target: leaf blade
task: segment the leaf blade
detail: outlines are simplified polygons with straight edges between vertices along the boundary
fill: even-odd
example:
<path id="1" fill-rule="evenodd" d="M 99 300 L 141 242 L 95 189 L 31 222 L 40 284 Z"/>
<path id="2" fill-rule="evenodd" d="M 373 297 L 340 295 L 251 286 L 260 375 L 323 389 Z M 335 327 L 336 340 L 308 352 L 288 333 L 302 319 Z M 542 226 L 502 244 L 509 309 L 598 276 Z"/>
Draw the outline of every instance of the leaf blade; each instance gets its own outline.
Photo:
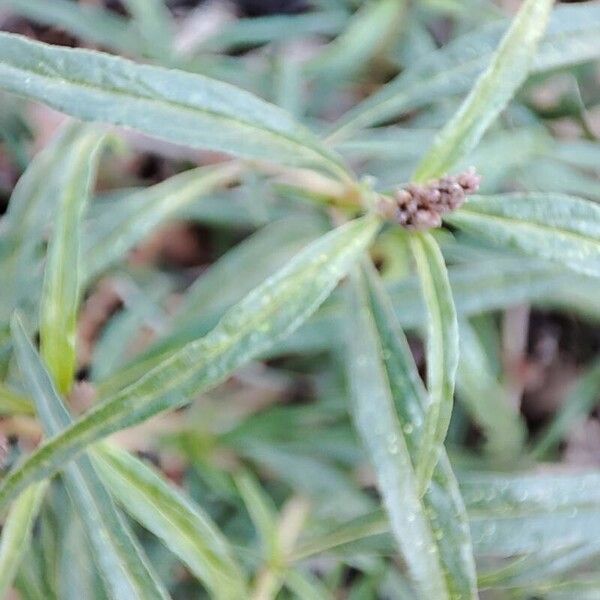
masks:
<path id="1" fill-rule="evenodd" d="M 234 86 L 199 75 L 147 65 L 140 65 L 125 59 L 86 50 L 55 47 L 3 32 L 0 36 L 0 87 L 28 98 L 41 101 L 58 110 L 84 120 L 100 121 L 133 128 L 152 136 L 193 147 L 221 151 L 237 156 L 295 166 L 303 165 L 323 168 L 347 180 L 347 172 L 338 159 L 309 132 L 278 108 Z"/>
<path id="2" fill-rule="evenodd" d="M 142 551 L 100 480 L 88 457 L 82 457 L 65 468 L 63 476 L 69 495 L 81 518 L 91 545 L 94 549 L 94 556 L 109 591 L 113 597 L 124 600 L 128 598 L 168 599 L 168 594 L 152 570 Z M 50 435 L 56 435 L 71 423 L 71 418 L 39 356 L 27 336 L 20 319 L 17 317 L 11 322 L 18 363 L 29 387 L 45 431 Z"/>
<path id="3" fill-rule="evenodd" d="M 41 354 L 61 393 L 66 394 L 70 389 L 76 369 L 76 352 L 75 347 L 76 321 L 81 291 L 80 254 L 80 229 L 97 165 L 99 150 L 103 136 L 90 128 L 85 128 L 76 144 L 71 145 L 68 151 L 70 158 L 65 160 L 64 168 L 60 174 L 58 206 L 54 229 L 47 253 L 40 314 L 40 342 Z"/>
<path id="4" fill-rule="evenodd" d="M 571 269 L 592 276 L 600 277 L 600 207 L 595 203 L 578 198 L 559 194 L 535 193 L 515 193 L 492 196 L 474 196 L 460 209 L 445 219 L 449 223 L 474 235 L 488 240 L 497 245 L 509 246 L 528 254 L 561 263 Z"/>
<path id="5" fill-rule="evenodd" d="M 236 563 L 226 538 L 220 533 L 213 522 L 197 505 L 167 482 L 154 470 L 127 452 L 109 444 L 104 443 L 95 448 L 92 457 L 111 493 L 136 520 L 162 540 L 192 571 L 211 590 L 215 598 L 232 600 L 246 596 L 244 577 L 240 568 Z"/>
<path id="6" fill-rule="evenodd" d="M 52 440 L 45 443 L 18 468 L 4 478 L 0 485 L 0 507 L 30 484 L 61 468 L 65 459 L 73 457 L 89 444 L 117 430 L 130 426 L 164 410 L 186 404 L 190 396 L 217 384 L 233 370 L 297 328 L 326 298 L 375 236 L 380 226 L 379 219 L 368 216 L 343 225 L 309 245 L 286 266 L 248 295 L 228 312 L 208 335 L 191 343 L 124 391 L 100 404 Z"/>
<path id="7" fill-rule="evenodd" d="M 384 289 L 381 281 L 374 269 L 365 270 L 370 307 L 383 349 L 382 355 L 396 409 L 411 456 L 416 458 L 424 432 L 424 411 L 427 404 L 427 393 L 421 380 L 408 344 L 389 298 Z M 458 486 L 445 450 L 442 448 L 439 462 L 434 469 L 432 483 L 423 496 L 422 501 L 431 524 L 439 551 L 449 589 L 452 597 L 472 598 L 476 595 L 476 578 L 472 547 L 466 510 Z"/>
<path id="8" fill-rule="evenodd" d="M 410 235 L 409 242 L 416 263 L 427 314 L 426 326 L 427 382 L 429 402 L 426 409 L 424 431 L 417 461 L 417 475 L 421 492 L 427 488 L 443 445 L 452 412 L 456 373 L 458 365 L 459 350 L 458 343 L 458 322 L 447 271 L 443 257 L 435 239 L 428 232 Z"/>
<path id="9" fill-rule="evenodd" d="M 487 129 L 508 103 L 526 78 L 531 61 L 547 24 L 553 4 L 553 0 L 526 0 L 522 5 L 508 31 L 503 38 L 488 68 L 478 79 L 475 85 L 457 112 L 436 137 L 431 147 L 416 168 L 413 179 L 419 183 L 444 175 L 462 158 L 475 147 Z"/>
<path id="10" fill-rule="evenodd" d="M 40 508 L 47 485 L 46 481 L 32 485 L 27 489 L 16 499 L 2 528 L 2 534 L 0 538 L 0 597 L 7 593 L 17 572 L 24 552 L 29 544 L 34 523 Z"/>
<path id="11" fill-rule="evenodd" d="M 353 279 L 351 352 L 348 358 L 348 371 L 352 392 L 355 423 L 368 450 L 378 476 L 379 485 L 390 520 L 390 527 L 411 573 L 419 594 L 424 597 L 447 598 L 475 598 L 475 579 L 472 555 L 467 532 L 466 539 L 460 499 L 452 489 L 453 474 L 446 469 L 448 463 L 438 469 L 439 487 L 428 491 L 424 503 L 419 493 L 418 483 L 409 452 L 416 451 L 418 439 L 422 433 L 422 409 L 416 388 L 416 370 L 408 368 L 406 349 L 398 353 L 397 340 L 392 338 L 390 324 L 372 286 L 367 290 L 362 276 L 354 272 Z M 399 402 L 410 397 L 407 405 L 394 411 L 394 397 Z M 438 533 L 444 530 L 452 540 L 449 546 Z M 394 334 L 399 332 L 393 323 Z M 429 520 L 432 513 L 435 524 Z"/>

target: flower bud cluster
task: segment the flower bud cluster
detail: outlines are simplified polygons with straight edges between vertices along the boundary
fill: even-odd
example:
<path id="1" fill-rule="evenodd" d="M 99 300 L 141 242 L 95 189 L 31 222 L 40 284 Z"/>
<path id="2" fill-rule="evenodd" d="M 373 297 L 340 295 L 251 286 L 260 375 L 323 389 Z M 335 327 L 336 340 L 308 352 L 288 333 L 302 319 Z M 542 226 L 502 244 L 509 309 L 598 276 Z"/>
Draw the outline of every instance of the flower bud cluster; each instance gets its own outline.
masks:
<path id="1" fill-rule="evenodd" d="M 445 176 L 439 179 L 423 184 L 411 184 L 396 191 L 391 199 L 380 205 L 381 215 L 407 229 L 421 230 L 438 227 L 442 225 L 442 215 L 457 209 L 464 203 L 467 195 L 475 193 L 479 189 L 480 178 L 472 168 L 456 176 Z"/>

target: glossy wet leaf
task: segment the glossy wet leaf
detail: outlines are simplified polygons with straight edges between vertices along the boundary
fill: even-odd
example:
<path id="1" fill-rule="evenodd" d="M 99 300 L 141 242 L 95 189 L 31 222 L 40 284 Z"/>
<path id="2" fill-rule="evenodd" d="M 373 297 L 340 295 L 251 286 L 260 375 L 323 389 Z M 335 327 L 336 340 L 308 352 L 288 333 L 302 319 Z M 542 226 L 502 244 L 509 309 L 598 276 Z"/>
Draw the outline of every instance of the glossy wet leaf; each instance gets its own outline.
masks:
<path id="1" fill-rule="evenodd" d="M 367 288 L 364 274 L 354 273 L 351 306 L 352 324 L 348 357 L 348 373 L 351 386 L 355 422 L 376 471 L 379 486 L 390 521 L 390 527 L 420 594 L 427 597 L 445 598 L 474 597 L 474 568 L 464 510 L 447 460 L 443 454 L 436 470 L 435 481 L 421 500 L 412 456 L 416 456 L 423 434 L 425 396 L 405 341 L 393 315 L 373 283 Z"/>
<path id="2" fill-rule="evenodd" d="M 81 293 L 82 275 L 80 265 L 80 232 L 84 213 L 94 179 L 102 135 L 92 128 L 83 130 L 77 142 L 70 145 L 56 183 L 58 190 L 57 207 L 52 235 L 47 252 L 40 312 L 40 352 L 60 392 L 64 394 L 69 392 L 76 369 L 76 351 L 75 347 L 76 323 Z"/>
<path id="3" fill-rule="evenodd" d="M 452 411 L 456 372 L 458 364 L 459 349 L 457 316 L 447 271 L 440 248 L 430 234 L 421 233 L 410 236 L 410 246 L 415 260 L 426 310 L 426 336 L 428 404 L 425 410 L 425 424 L 416 466 L 421 493 L 427 488 L 445 439 Z"/>
<path id="4" fill-rule="evenodd" d="M 62 476 L 70 497 L 82 521 L 89 541 L 94 551 L 94 559 L 103 576 L 107 589 L 114 598 L 164 599 L 170 597 L 151 568 L 147 559 L 101 481 L 88 457 L 84 456 L 64 468 Z M 14 339 L 19 366 L 34 400 L 38 414 L 47 435 L 57 435 L 71 423 L 71 418 L 39 356 L 29 340 L 20 320 L 16 318 L 12 321 Z"/>
<path id="5" fill-rule="evenodd" d="M 553 4 L 553 0 L 525 0 L 494 55 L 488 68 L 478 79 L 475 85 L 455 115 L 436 137 L 431 147 L 419 164 L 413 176 L 414 181 L 423 182 L 440 177 L 452 169 L 456 163 L 475 147 L 487 129 L 509 102 L 526 78 L 531 61 L 546 27 Z"/>
<path id="6" fill-rule="evenodd" d="M 86 50 L 57 47 L 31 41 L 19 36 L 3 33 L 0 37 L 0 88 L 47 104 L 53 108 L 84 120 L 104 122 L 133 128 L 152 136 L 192 147 L 219 151 L 242 157 L 269 161 L 286 165 L 306 165 L 324 169 L 345 178 L 345 167 L 313 135 L 276 107 L 242 90 L 225 83 L 195 74 L 135 63 L 121 58 Z"/>
<path id="7" fill-rule="evenodd" d="M 187 345 L 122 392 L 97 405 L 82 418 L 52 440 L 45 443 L 20 466 L 4 478 L 0 487 L 0 505 L 4 505 L 31 483 L 47 476 L 63 467 L 65 460 L 72 458 L 89 444 L 113 432 L 143 421 L 160 412 L 187 404 L 193 396 L 218 384 L 236 368 L 247 362 L 290 333 L 309 317 L 326 298 L 373 239 L 379 228 L 379 221 L 372 217 L 364 217 L 340 227 L 314 242 L 294 257 L 286 266 L 256 288 L 226 314 L 208 335 Z"/>
<path id="8" fill-rule="evenodd" d="M 595 203 L 578 198 L 559 194 L 537 193 L 515 193 L 502 195 L 473 197 L 464 206 L 446 219 L 451 224 L 477 237 L 484 239 L 498 246 L 515 249 L 530 255 L 554 261 L 582 273 L 596 277 L 600 275 L 600 207 Z"/>

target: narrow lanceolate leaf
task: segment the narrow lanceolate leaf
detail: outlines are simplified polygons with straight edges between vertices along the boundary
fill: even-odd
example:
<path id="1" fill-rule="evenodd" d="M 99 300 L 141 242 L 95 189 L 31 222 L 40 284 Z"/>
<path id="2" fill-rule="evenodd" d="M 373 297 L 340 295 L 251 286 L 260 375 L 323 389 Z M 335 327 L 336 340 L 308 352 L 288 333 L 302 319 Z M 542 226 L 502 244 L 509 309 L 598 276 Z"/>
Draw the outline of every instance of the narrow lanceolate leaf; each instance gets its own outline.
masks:
<path id="1" fill-rule="evenodd" d="M 32 405 L 29 399 L 21 393 L 16 391 L 6 384 L 0 381 L 0 415 L 25 414 L 33 414 L 33 410 Z"/>
<path id="2" fill-rule="evenodd" d="M 13 581 L 24 553 L 31 543 L 31 533 L 36 518 L 47 486 L 45 481 L 29 487 L 16 499 L 2 528 L 0 539 L 0 598 L 4 598 Z"/>
<path id="3" fill-rule="evenodd" d="M 197 168 L 174 176 L 158 184 L 133 193 L 89 223 L 89 229 L 83 241 L 83 270 L 87 278 L 94 277 L 118 260 L 123 259 L 125 254 L 156 228 L 183 208 L 219 187 L 226 185 L 234 180 L 240 172 L 240 167 L 235 164 L 227 164 L 218 166 Z"/>
<path id="4" fill-rule="evenodd" d="M 89 42 L 95 42 L 105 47 L 114 49 L 127 54 L 137 54 L 142 53 L 144 46 L 142 38 L 131 26 L 128 20 L 110 11 L 91 4 L 82 4 L 65 0 L 0 0 L 0 8 L 5 8 L 18 15 L 48 26 L 61 28 Z"/>
<path id="5" fill-rule="evenodd" d="M 236 87 L 195 74 L 135 63 L 124 59 L 86 50 L 56 47 L 28 40 L 20 36 L 2 33 L 0 37 L 0 88 L 43 102 L 56 109 L 84 120 L 107 122 L 133 128 L 152 136 L 193 147 L 221 151 L 238 156 L 289 165 L 309 165 L 346 177 L 346 172 L 336 156 L 332 155 L 315 137 L 280 109 Z"/>
<path id="6" fill-rule="evenodd" d="M 47 255 L 40 313 L 40 344 L 42 356 L 60 392 L 66 395 L 71 387 L 76 367 L 75 342 L 77 313 L 81 292 L 81 280 L 79 254 L 81 224 L 96 169 L 99 147 L 102 135 L 88 127 L 75 143 L 69 147 L 57 185 L 59 197 L 52 235 Z"/>
<path id="7" fill-rule="evenodd" d="M 326 48 L 323 52 L 305 66 L 309 74 L 325 75 L 329 74 L 339 79 L 351 76 L 365 67 L 372 58 L 385 47 L 386 43 L 390 40 L 390 34 L 397 32 L 401 14 L 405 9 L 406 5 L 405 1 L 391 0 L 378 0 L 364 4 L 351 19 L 345 31 L 330 44 Z"/>
<path id="8" fill-rule="evenodd" d="M 174 318 L 173 331 L 162 338 L 146 352 L 139 355 L 128 365 L 121 368 L 111 377 L 99 384 L 98 393 L 103 397 L 116 393 L 140 377 L 164 360 L 166 356 L 178 350 L 186 343 L 207 332 L 221 315 L 243 296 L 288 262 L 298 251 L 325 231 L 325 224 L 322 219 L 312 216 L 296 217 L 277 221 L 263 228 L 236 246 L 211 265 L 183 295 L 180 308 Z"/>
<path id="9" fill-rule="evenodd" d="M 55 215 L 58 199 L 61 195 L 60 180 L 67 162 L 73 158 L 69 150 L 72 146 L 78 146 L 82 138 L 87 135 L 84 128 L 79 123 L 70 123 L 60 131 L 46 148 L 35 157 L 16 185 L 10 200 L 7 212 L 3 219 L 4 228 L 0 240 L 0 287 L 3 291 L 3 301 L 0 306 L 0 321 L 8 322 L 13 311 L 18 307 L 22 310 L 29 310 L 36 304 L 41 287 L 40 257 L 45 228 Z"/>
<path id="10" fill-rule="evenodd" d="M 373 463 L 390 522 L 390 527 L 421 598 L 438 598 L 467 599 L 476 597 L 475 572 L 466 515 L 454 477 L 443 448 L 434 475 L 434 484 L 421 496 L 412 457 L 416 456 L 423 433 L 423 405 L 426 393 L 421 384 L 408 345 L 373 272 L 362 273 L 357 271 L 353 275 L 348 370 L 353 399 L 353 409 L 356 425 Z"/>
<path id="11" fill-rule="evenodd" d="M 94 461 L 111 493 L 131 516 L 162 540 L 200 580 L 204 582 L 214 598 L 225 600 L 234 600 L 246 597 L 244 575 L 234 559 L 227 541 L 207 515 L 185 495 L 177 490 L 150 467 L 128 453 L 108 444 L 103 444 L 94 450 Z"/>
<path id="12" fill-rule="evenodd" d="M 461 209 L 449 215 L 446 221 L 459 228 L 502 247 L 515 248 L 529 255 L 554 261 L 587 275 L 600 276 L 600 206 L 596 203 L 561 194 L 541 193 L 516 193 L 500 195 L 472 197 Z"/>
<path id="13" fill-rule="evenodd" d="M 142 551 L 100 480 L 89 458 L 84 456 L 66 467 L 62 475 L 70 497 L 83 523 L 97 563 L 111 597 L 121 600 L 165 599 L 169 596 L 153 572 Z M 28 385 L 46 434 L 56 435 L 71 423 L 71 417 L 41 360 L 27 336 L 18 316 L 12 323 L 13 335 L 19 367 Z"/>
<path id="14" fill-rule="evenodd" d="M 227 312 L 216 327 L 205 337 L 190 343 L 120 393 L 99 404 L 66 430 L 44 444 L 19 467 L 4 478 L 0 487 L 0 508 L 28 485 L 57 471 L 89 444 L 109 434 L 142 421 L 162 411 L 184 405 L 194 396 L 219 383 L 238 367 L 260 354 L 295 330 L 317 309 L 368 246 L 379 229 L 379 220 L 369 216 L 343 225 L 309 245 L 282 269 L 254 290 Z"/>
<path id="15" fill-rule="evenodd" d="M 486 440 L 486 449 L 492 459 L 504 465 L 512 464 L 521 455 L 526 437 L 526 426 L 520 415 L 510 404 L 505 391 L 495 376 L 476 331 L 465 318 L 460 324 L 460 355 L 457 376 L 457 388 L 459 397 L 474 420 L 481 429 Z"/>
<path id="16" fill-rule="evenodd" d="M 523 4 L 508 31 L 502 40 L 487 70 L 482 74 L 456 114 L 441 131 L 415 171 L 413 179 L 418 182 L 423 182 L 440 176 L 449 171 L 455 164 L 475 147 L 487 129 L 509 102 L 526 78 L 532 59 L 546 27 L 554 0 L 526 0 Z"/>
<path id="17" fill-rule="evenodd" d="M 418 233 L 410 236 L 410 244 L 416 263 L 427 314 L 426 324 L 427 376 L 427 384 L 429 401 L 425 415 L 424 431 L 419 452 L 417 468 L 420 490 L 426 490 L 443 446 L 452 411 L 455 380 L 459 354 L 457 317 L 447 271 L 441 251 L 433 237 L 427 233 Z"/>
<path id="18" fill-rule="evenodd" d="M 351 389 L 353 417 L 360 436 L 374 466 L 380 492 L 390 520 L 390 526 L 419 597 L 446 599 L 450 597 L 444 576 L 438 548 L 419 493 L 418 484 L 400 422 L 396 413 L 388 377 L 382 361 L 383 349 L 369 308 L 361 274 L 353 274 L 351 301 L 349 305 L 352 325 L 348 348 L 348 375 Z"/>

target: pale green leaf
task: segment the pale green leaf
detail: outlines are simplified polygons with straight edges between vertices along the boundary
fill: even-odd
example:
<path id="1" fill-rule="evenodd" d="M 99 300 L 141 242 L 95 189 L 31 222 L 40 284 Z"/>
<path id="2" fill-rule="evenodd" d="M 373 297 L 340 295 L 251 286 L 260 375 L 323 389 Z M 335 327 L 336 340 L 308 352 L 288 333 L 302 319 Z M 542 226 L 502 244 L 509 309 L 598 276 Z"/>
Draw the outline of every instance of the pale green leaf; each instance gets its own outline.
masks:
<path id="1" fill-rule="evenodd" d="M 446 124 L 416 168 L 413 179 L 418 182 L 428 181 L 447 173 L 455 164 L 475 147 L 487 129 L 509 102 L 525 80 L 534 54 L 546 27 L 553 4 L 553 0 L 525 0 L 506 34 L 502 40 L 487 70 L 482 74 L 454 117 Z"/>
<path id="2" fill-rule="evenodd" d="M 390 519 L 390 526 L 420 596 L 436 598 L 474 598 L 474 570 L 465 523 L 460 517 L 460 497 L 452 492 L 453 482 L 452 472 L 446 470 L 447 463 L 442 459 L 439 470 L 440 480 L 429 490 L 426 503 L 421 500 L 409 449 L 417 450 L 419 438 L 423 435 L 423 416 L 416 380 L 416 369 L 406 362 L 408 351 L 397 347 L 402 340 L 383 328 L 390 325 L 389 321 L 383 324 L 387 311 L 382 305 L 371 307 L 369 302 L 380 301 L 366 290 L 363 273 L 355 272 L 353 276 L 353 292 L 351 306 L 352 323 L 348 359 L 348 373 L 352 392 L 354 420 L 374 465 L 384 503 Z M 437 544 L 445 535 L 451 540 L 451 554 Z M 394 406 L 395 395 L 399 404 L 407 401 L 401 420 Z"/>
<path id="3" fill-rule="evenodd" d="M 162 361 L 172 352 L 210 329 L 223 312 L 293 257 L 298 251 L 325 231 L 324 221 L 313 216 L 299 216 L 274 222 L 260 230 L 239 244 L 214 263 L 183 295 L 181 305 L 173 320 L 173 333 L 166 336 L 147 352 L 137 357 L 130 365 L 122 368 L 110 378 L 100 383 L 98 392 L 103 396 L 116 392 L 137 379 Z M 199 319 L 202 327 L 196 327 Z"/>
<path id="4" fill-rule="evenodd" d="M 90 134 L 78 123 L 70 123 L 63 127 L 43 151 L 36 155 L 17 184 L 12 194 L 7 212 L 3 219 L 3 235 L 0 239 L 0 286 L 3 290 L 1 321 L 8 322 L 12 313 L 17 307 L 21 310 L 29 310 L 36 305 L 41 288 L 40 260 L 45 228 L 55 215 L 58 200 L 61 196 L 62 174 L 68 163 L 73 157 L 69 149 L 78 146 L 83 139 Z"/>
<path id="5" fill-rule="evenodd" d="M 195 49 L 223 52 L 248 48 L 273 42 L 289 42 L 295 39 L 310 35 L 321 36 L 329 36 L 337 34 L 343 27 L 347 20 L 345 12 L 338 10 L 332 10 L 293 15 L 279 14 L 258 17 L 237 19 L 225 24 L 222 28 L 208 36 L 205 40 L 200 40 Z"/>
<path id="6" fill-rule="evenodd" d="M 371 59 L 384 48 L 391 35 L 397 32 L 401 16 L 405 9 L 405 0 L 373 0 L 364 4 L 353 16 L 343 33 L 327 46 L 323 52 L 304 66 L 309 74 L 322 76 L 330 75 L 338 79 L 351 76 L 366 66 Z"/>
<path id="7" fill-rule="evenodd" d="M 57 174 L 57 206 L 52 235 L 47 254 L 40 312 L 40 352 L 60 392 L 64 394 L 69 392 L 76 369 L 76 352 L 75 348 L 76 324 L 81 292 L 80 248 L 80 232 L 83 216 L 95 174 L 102 135 L 90 127 L 83 130 L 76 143 L 71 144 L 63 161 L 61 172 Z"/>
<path id="8" fill-rule="evenodd" d="M 168 62 L 172 50 L 174 24 L 164 0 L 124 0 L 124 4 L 132 16 L 134 24 L 145 44 L 146 54 L 160 59 L 164 62 Z"/>
<path id="9" fill-rule="evenodd" d="M 600 205 L 578 198 L 559 194 L 539 193 L 515 193 L 506 195 L 472 197 L 463 207 L 447 217 L 447 222 L 470 233 L 475 237 L 480 237 L 502 247 L 516 249 L 530 255 L 551 260 L 588 275 L 600 276 Z"/>
<path id="10" fill-rule="evenodd" d="M 450 96 L 467 92 L 486 68 L 508 25 L 503 22 L 496 22 L 464 35 L 437 51 L 427 55 L 373 95 L 352 109 L 337 122 L 333 137 L 337 139 L 347 138 L 357 130 L 390 120 L 408 110 L 430 104 L 432 100 L 444 99 Z M 547 31 L 531 64 L 531 73 L 542 73 L 563 67 L 597 59 L 600 54 L 597 41 L 600 33 L 600 6 L 587 4 L 580 4 L 572 6 L 558 6 L 552 13 Z"/>
<path id="11" fill-rule="evenodd" d="M 208 194 L 217 188 L 226 185 L 236 179 L 240 171 L 240 166 L 233 164 L 198 168 L 174 176 L 160 183 L 138 191 L 121 199 L 116 206 L 112 206 L 88 224 L 88 231 L 83 241 L 83 253 L 84 271 L 87 278 L 94 277 L 118 260 L 122 260 L 128 251 L 140 242 L 158 226 L 174 216 L 184 207 Z"/>
<path id="12" fill-rule="evenodd" d="M 425 411 L 425 424 L 416 466 L 420 489 L 422 493 L 427 487 L 443 446 L 452 412 L 455 379 L 459 354 L 457 317 L 445 263 L 439 247 L 434 238 L 429 233 L 418 233 L 410 236 L 410 245 L 416 264 L 427 314 L 426 321 L 427 383 L 429 401 Z"/>
<path id="13" fill-rule="evenodd" d="M 507 466 L 512 465 L 521 456 L 527 432 L 525 424 L 517 411 L 509 405 L 508 397 L 493 372 L 483 346 L 475 330 L 468 321 L 464 320 L 460 323 L 460 355 L 457 374 L 457 385 L 458 395 L 467 410 L 480 428 L 486 439 L 486 448 L 491 458 Z"/>
<path id="14" fill-rule="evenodd" d="M 273 560 L 277 557 L 278 551 L 277 512 L 276 507 L 271 499 L 261 487 L 258 481 L 249 472 L 243 472 L 236 476 L 235 482 L 249 514 L 255 529 L 259 536 L 262 547 L 263 560 L 266 562 Z"/>
<path id="15" fill-rule="evenodd" d="M 219 599 L 236 600 L 246 596 L 244 577 L 239 567 L 235 562 L 227 541 L 206 514 L 181 492 L 177 490 L 150 467 L 123 450 L 107 444 L 103 444 L 94 449 L 93 458 L 102 477 L 114 497 L 136 520 L 162 540 L 211 591 L 214 597 Z"/>
<path id="16" fill-rule="evenodd" d="M 23 394 L 4 383 L 0 381 L 0 415 L 23 414 L 33 414 L 33 408 L 29 399 Z"/>
<path id="17" fill-rule="evenodd" d="M 85 4 L 63 0 L 0 0 L 0 8 L 7 8 L 13 13 L 51 27 L 58 27 L 84 39 L 126 53 L 141 54 L 144 49 L 144 44 L 142 39 L 126 19 L 92 4 Z"/>
<path id="18" fill-rule="evenodd" d="M 366 269 L 365 274 L 366 290 L 368 294 L 369 306 L 381 347 L 381 355 L 392 396 L 410 456 L 416 458 L 424 433 L 424 411 L 427 404 L 427 393 L 420 378 L 405 337 L 390 302 L 374 269 Z M 471 598 L 474 594 L 475 576 L 472 550 L 465 508 L 459 492 L 457 483 L 445 452 L 442 447 L 439 461 L 434 471 L 432 484 L 425 492 L 422 501 L 436 541 L 451 597 Z"/>
<path id="19" fill-rule="evenodd" d="M 46 482 L 41 482 L 26 489 L 15 501 L 2 528 L 0 539 L 0 597 L 4 598 L 13 581 L 24 553 L 31 542 L 31 533 L 47 486 Z"/>
<path id="20" fill-rule="evenodd" d="M 130 531 L 125 521 L 116 508 L 108 492 L 104 487 L 88 457 L 79 457 L 76 462 L 66 466 L 62 474 L 69 495 L 82 521 L 94 553 L 94 558 L 101 572 L 107 588 L 114 599 L 131 600 L 167 599 L 169 595 L 153 572 L 142 550 Z M 37 412 L 47 435 L 57 435 L 73 421 L 42 362 L 30 341 L 18 317 L 11 322 L 18 363 L 36 405 Z"/>
<path id="21" fill-rule="evenodd" d="M 225 83 L 195 74 L 135 63 L 121 58 L 87 50 L 55 47 L 3 32 L 0 36 L 0 87 L 28 98 L 41 101 L 58 110 L 82 119 L 116 124 L 133 128 L 152 136 L 188 146 L 219 151 L 247 158 L 264 160 L 287 165 L 306 165 L 321 168 L 347 179 L 346 169 L 314 136 L 278 108 L 242 90 Z"/>
<path id="22" fill-rule="evenodd" d="M 91 443 L 111 433 L 140 422 L 159 412 L 185 405 L 195 395 L 218 384 L 235 369 L 260 354 L 301 325 L 327 297 L 373 239 L 379 228 L 379 221 L 373 217 L 366 217 L 345 224 L 314 242 L 298 254 L 282 269 L 247 295 L 241 302 L 228 311 L 215 328 L 205 337 L 190 343 L 120 393 L 97 405 L 82 418 L 53 439 L 45 443 L 20 466 L 4 478 L 0 487 L 0 507 L 9 501 L 28 485 L 57 471 L 71 458 Z"/>

